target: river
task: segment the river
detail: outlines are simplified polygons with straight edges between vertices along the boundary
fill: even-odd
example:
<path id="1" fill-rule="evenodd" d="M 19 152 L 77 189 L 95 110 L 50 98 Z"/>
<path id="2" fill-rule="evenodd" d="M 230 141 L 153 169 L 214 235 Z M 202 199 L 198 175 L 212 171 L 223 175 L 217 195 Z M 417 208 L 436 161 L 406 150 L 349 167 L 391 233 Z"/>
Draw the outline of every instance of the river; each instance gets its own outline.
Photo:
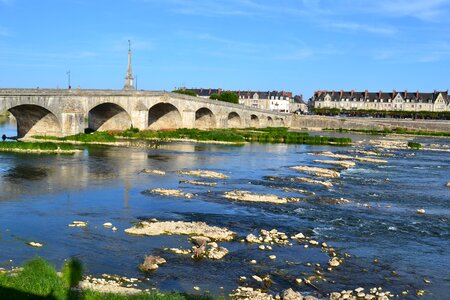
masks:
<path id="1" fill-rule="evenodd" d="M 320 270 L 326 279 L 313 283 L 322 294 L 347 289 L 379 287 L 397 294 L 403 299 L 416 299 L 415 290 L 427 290 L 423 299 L 447 299 L 450 293 L 450 189 L 446 185 L 450 180 L 450 152 L 393 150 L 387 164 L 359 163 L 353 168 L 341 171 L 341 178 L 330 180 L 335 185 L 330 188 L 296 181 L 270 180 L 267 176 L 292 178 L 305 175 L 288 167 L 298 165 L 312 165 L 326 167 L 312 161 L 321 158 L 309 153 L 328 151 L 349 155 L 350 147 L 268 144 L 251 144 L 239 146 L 179 142 L 175 143 L 149 143 L 147 147 L 118 147 L 90 146 L 75 155 L 41 155 L 0 153 L 0 267 L 17 266 L 34 256 L 42 256 L 60 268 L 67 258 L 74 256 L 82 260 L 88 273 L 98 277 L 105 273 L 145 279 L 138 287 L 195 293 L 192 287 L 197 286 L 213 295 L 227 295 L 239 285 L 260 286 L 251 276 L 269 274 L 273 282 L 268 291 L 276 293 L 290 287 L 302 292 L 317 295 L 317 290 L 307 285 L 295 286 L 295 278 L 305 278 Z M 209 224 L 228 228 L 238 233 L 237 241 L 219 243 L 231 251 L 224 259 L 195 261 L 188 256 L 174 254 L 163 249 L 167 247 L 191 247 L 186 236 L 130 236 L 123 231 L 139 221 L 152 218 L 163 220 L 203 221 Z M 330 272 L 326 268 L 329 256 L 316 247 L 305 248 L 294 241 L 292 247 L 274 245 L 272 251 L 260 251 L 257 245 L 240 243 L 239 239 L 263 229 L 275 229 L 291 235 L 301 232 L 320 242 L 326 242 L 343 255 L 348 254 L 343 264 Z M 225 191 L 240 190 L 304 198 L 301 202 L 281 205 L 230 201 L 222 197 Z M 209 180 L 219 183 L 214 187 L 194 186 L 178 182 L 183 179 L 196 179 L 180 175 L 177 170 L 205 169 L 225 173 L 229 179 Z M 145 275 L 137 268 L 146 255 L 160 255 L 168 261 L 155 272 Z M 157 187 L 181 189 L 195 195 L 190 199 L 145 194 L 141 192 Z M 0 125 L 0 134 L 15 135 L 14 122 L 2 121 Z M 143 168 L 165 170 L 166 177 L 139 173 Z M 418 141 L 448 145 L 449 139 L 417 138 Z M 283 186 L 315 192 L 314 196 L 284 191 Z M 87 228 L 67 227 L 74 220 L 88 221 Z M 329 204 L 331 198 L 353 200 L 351 204 Z M 44 243 L 43 248 L 34 248 L 27 245 L 30 240 Z M 115 232 L 101 225 L 110 221 L 119 229 Z M 372 137 L 347 135 L 363 143 Z M 425 214 L 415 213 L 418 208 L 425 209 Z M 267 259 L 270 254 L 277 255 L 276 260 Z M 256 265 L 247 263 L 253 259 L 258 260 Z M 247 281 L 240 281 L 239 276 L 247 276 Z M 409 290 L 409 295 L 401 295 L 404 290 Z"/>

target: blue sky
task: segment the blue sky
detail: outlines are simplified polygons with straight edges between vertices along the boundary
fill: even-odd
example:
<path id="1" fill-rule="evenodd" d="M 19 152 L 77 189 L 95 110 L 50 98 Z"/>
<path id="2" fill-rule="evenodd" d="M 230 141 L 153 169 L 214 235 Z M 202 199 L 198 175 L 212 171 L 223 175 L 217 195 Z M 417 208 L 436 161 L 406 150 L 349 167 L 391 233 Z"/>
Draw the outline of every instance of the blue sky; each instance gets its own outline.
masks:
<path id="1" fill-rule="evenodd" d="M 134 74 L 138 76 L 138 89 L 169 90 L 180 86 L 195 87 L 220 87 L 224 89 L 287 90 L 310 97 L 314 90 L 398 90 L 419 91 L 446 90 L 450 87 L 450 0 L 170 0 L 131 0 L 127 1 L 87 0 L 0 0 L 0 87 L 65 87 L 67 83 L 67 70 L 71 70 L 72 87 L 122 89 L 126 72 L 128 39 L 132 41 Z"/>

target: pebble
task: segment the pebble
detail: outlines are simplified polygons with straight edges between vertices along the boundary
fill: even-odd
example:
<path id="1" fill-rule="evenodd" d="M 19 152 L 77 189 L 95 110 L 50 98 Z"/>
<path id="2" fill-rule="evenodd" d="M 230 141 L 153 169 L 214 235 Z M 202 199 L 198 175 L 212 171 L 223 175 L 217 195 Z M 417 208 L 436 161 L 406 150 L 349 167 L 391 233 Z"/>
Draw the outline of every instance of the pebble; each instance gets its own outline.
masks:
<path id="1" fill-rule="evenodd" d="M 257 281 L 260 282 L 264 281 L 262 279 L 262 278 L 256 275 L 253 275 L 252 278 Z"/>
<path id="2" fill-rule="evenodd" d="M 425 278 L 423 280 L 426 284 L 430 284 L 431 282 L 429 279 Z"/>
<path id="3" fill-rule="evenodd" d="M 260 245 L 258 248 L 261 250 L 265 250 L 266 247 L 264 245 Z"/>
<path id="4" fill-rule="evenodd" d="M 117 231 L 117 229 L 118 228 L 114 227 L 113 226 L 112 231 Z"/>
<path id="5" fill-rule="evenodd" d="M 246 276 L 241 276 L 240 275 L 239 280 L 243 281 L 247 280 Z"/>
<path id="6" fill-rule="evenodd" d="M 271 255 L 268 257 L 272 260 L 275 260 L 276 258 L 276 256 L 275 255 Z"/>
<path id="7" fill-rule="evenodd" d="M 107 222 L 103 224 L 103 226 L 108 228 L 113 226 L 111 222 Z"/>
<path id="8" fill-rule="evenodd" d="M 83 221 L 73 221 L 72 223 L 67 226 L 72 227 L 85 227 L 87 226 L 87 222 Z"/>
<path id="9" fill-rule="evenodd" d="M 416 212 L 418 214 L 425 214 L 425 209 L 417 209 Z"/>
<path id="10" fill-rule="evenodd" d="M 200 289 L 200 287 L 196 286 L 193 287 L 194 290 L 199 291 Z"/>
<path id="11" fill-rule="evenodd" d="M 319 243 L 318 242 L 314 240 L 310 240 L 309 243 L 309 244 L 314 245 L 318 245 Z"/>
<path id="12" fill-rule="evenodd" d="M 303 279 L 299 278 L 296 278 L 295 280 L 296 284 L 302 284 L 303 283 Z"/>

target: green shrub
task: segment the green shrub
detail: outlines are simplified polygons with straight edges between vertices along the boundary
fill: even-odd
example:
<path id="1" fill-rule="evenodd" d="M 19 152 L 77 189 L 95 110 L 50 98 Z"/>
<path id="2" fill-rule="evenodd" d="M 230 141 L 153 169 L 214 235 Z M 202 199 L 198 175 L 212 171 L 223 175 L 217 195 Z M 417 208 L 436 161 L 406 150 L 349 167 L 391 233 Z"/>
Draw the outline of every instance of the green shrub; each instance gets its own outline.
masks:
<path id="1" fill-rule="evenodd" d="M 407 146 L 412 149 L 417 149 L 417 150 L 423 147 L 422 146 L 420 143 L 414 142 L 408 142 Z"/>

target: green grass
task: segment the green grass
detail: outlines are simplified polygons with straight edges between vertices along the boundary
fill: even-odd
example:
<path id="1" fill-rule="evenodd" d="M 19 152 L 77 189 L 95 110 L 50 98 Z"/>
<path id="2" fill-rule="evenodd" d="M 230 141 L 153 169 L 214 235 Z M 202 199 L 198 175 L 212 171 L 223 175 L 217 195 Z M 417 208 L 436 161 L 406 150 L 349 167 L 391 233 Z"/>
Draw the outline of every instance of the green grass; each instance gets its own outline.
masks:
<path id="1" fill-rule="evenodd" d="M 374 130 L 352 129 L 344 129 L 340 128 L 338 129 L 326 128 L 322 130 L 328 131 L 349 132 L 357 132 L 364 133 L 372 135 L 376 135 L 399 134 L 404 134 L 413 135 L 426 136 L 449 137 L 450 137 L 450 132 L 440 132 L 422 131 L 418 131 L 410 130 L 403 128 L 386 129 L 382 130 Z"/>
<path id="2" fill-rule="evenodd" d="M 37 143 L 35 142 L 0 142 L 0 150 L 34 150 L 55 151 L 59 148 L 61 150 L 74 150 L 74 149 L 73 145 L 67 144 L 58 144 L 50 142 Z"/>
<path id="3" fill-rule="evenodd" d="M 26 262 L 23 266 L 23 270 L 18 272 L 0 274 L 0 299 L 7 299 L 17 300 L 28 299 L 46 299 L 63 300 L 67 299 L 92 300 L 124 300 L 128 299 L 139 300 L 166 300 L 173 299 L 177 300 L 190 299 L 213 299 L 207 296 L 188 295 L 175 293 L 168 293 L 164 294 L 159 292 L 143 293 L 133 296 L 126 296 L 115 294 L 104 294 L 92 291 L 84 291 L 80 292 L 70 289 L 71 286 L 76 286 L 81 278 L 82 274 L 82 268 L 81 263 L 77 260 L 72 259 L 67 262 L 63 268 L 63 272 L 62 277 L 58 276 L 54 267 L 41 258 L 36 258 Z"/>
<path id="4" fill-rule="evenodd" d="M 205 130 L 193 129 L 181 129 L 170 131 L 139 131 L 134 128 L 115 134 L 118 136 L 142 139 L 191 139 L 199 141 L 213 141 L 234 142 L 241 143 L 246 141 L 250 142 L 273 143 L 307 144 L 328 145 L 339 145 L 346 146 L 351 145 L 351 138 L 341 138 L 318 136 L 311 136 L 307 133 L 301 132 L 289 132 L 287 128 L 269 128 L 225 129 Z"/>
<path id="5" fill-rule="evenodd" d="M 423 147 L 422 146 L 420 143 L 414 142 L 408 142 L 407 146 L 412 149 L 415 149 L 417 150 Z"/>
<path id="6" fill-rule="evenodd" d="M 33 138 L 45 140 L 71 141 L 75 141 L 85 143 L 99 142 L 100 143 L 112 143 L 117 141 L 113 134 L 106 132 L 93 132 L 95 133 L 86 134 L 82 133 L 74 135 L 66 136 L 66 137 L 44 136 L 33 136 Z"/>

